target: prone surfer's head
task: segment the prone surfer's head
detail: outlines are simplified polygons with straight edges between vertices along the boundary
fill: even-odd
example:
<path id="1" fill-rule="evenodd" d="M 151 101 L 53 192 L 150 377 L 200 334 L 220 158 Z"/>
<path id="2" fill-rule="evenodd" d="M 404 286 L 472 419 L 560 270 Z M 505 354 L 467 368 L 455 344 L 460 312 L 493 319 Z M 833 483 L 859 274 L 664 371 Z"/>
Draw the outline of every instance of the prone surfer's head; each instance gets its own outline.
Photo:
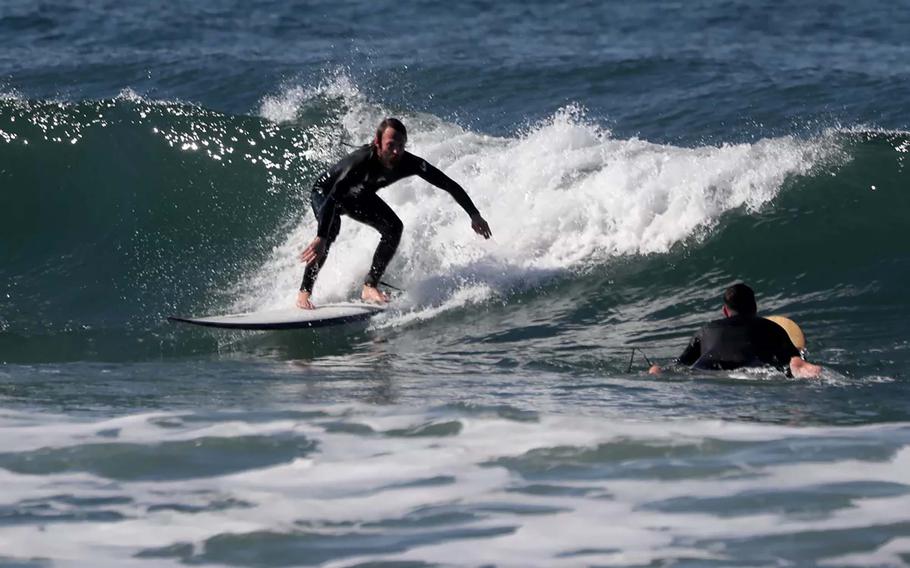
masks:
<path id="1" fill-rule="evenodd" d="M 403 154 L 407 138 L 407 132 L 405 127 L 399 119 L 395 118 L 386 118 L 377 126 L 376 134 L 373 144 L 376 149 L 377 155 L 380 161 L 385 167 L 390 168 L 394 167 L 398 162 Z"/>
<path id="2" fill-rule="evenodd" d="M 754 292 L 750 287 L 743 283 L 737 283 L 727 288 L 724 293 L 724 314 L 728 317 L 735 315 L 744 315 L 748 316 L 757 314 L 757 307 Z"/>

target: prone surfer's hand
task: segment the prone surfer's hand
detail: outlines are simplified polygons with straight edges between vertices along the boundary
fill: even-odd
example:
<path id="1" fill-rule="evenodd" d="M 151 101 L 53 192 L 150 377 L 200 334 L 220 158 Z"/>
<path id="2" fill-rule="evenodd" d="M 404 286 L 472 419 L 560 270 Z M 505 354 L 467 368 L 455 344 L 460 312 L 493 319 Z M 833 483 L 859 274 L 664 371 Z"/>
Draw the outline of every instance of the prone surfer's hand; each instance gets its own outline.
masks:
<path id="1" fill-rule="evenodd" d="M 303 262 L 309 264 L 321 258 L 325 255 L 326 249 L 325 244 L 322 238 L 317 236 L 299 255 L 299 259 Z"/>
<path id="2" fill-rule="evenodd" d="M 478 234 L 482 236 L 486 239 L 489 239 L 492 235 L 491 230 L 487 222 L 483 218 L 480 214 L 478 214 L 471 217 L 471 225 L 473 230 Z"/>

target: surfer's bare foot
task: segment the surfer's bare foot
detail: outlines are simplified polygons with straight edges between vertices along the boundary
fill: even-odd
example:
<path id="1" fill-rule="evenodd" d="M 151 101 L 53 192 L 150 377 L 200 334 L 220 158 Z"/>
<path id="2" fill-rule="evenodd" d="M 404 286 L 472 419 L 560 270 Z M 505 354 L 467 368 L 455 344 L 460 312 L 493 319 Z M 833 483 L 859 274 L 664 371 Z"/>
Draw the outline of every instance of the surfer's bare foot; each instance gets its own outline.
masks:
<path id="1" fill-rule="evenodd" d="M 812 364 L 807 362 L 798 357 L 792 357 L 790 363 L 790 367 L 793 377 L 798 378 L 818 378 L 822 372 L 822 368 L 818 365 Z"/>
<path id="2" fill-rule="evenodd" d="M 300 291 L 297 298 L 296 303 L 297 307 L 303 309 L 315 309 L 315 305 L 310 301 L 311 292 Z"/>
<path id="3" fill-rule="evenodd" d="M 380 303 L 378 304 L 388 303 L 390 300 L 389 296 L 377 288 L 369 285 L 364 285 L 361 297 L 364 302 L 373 303 Z"/>

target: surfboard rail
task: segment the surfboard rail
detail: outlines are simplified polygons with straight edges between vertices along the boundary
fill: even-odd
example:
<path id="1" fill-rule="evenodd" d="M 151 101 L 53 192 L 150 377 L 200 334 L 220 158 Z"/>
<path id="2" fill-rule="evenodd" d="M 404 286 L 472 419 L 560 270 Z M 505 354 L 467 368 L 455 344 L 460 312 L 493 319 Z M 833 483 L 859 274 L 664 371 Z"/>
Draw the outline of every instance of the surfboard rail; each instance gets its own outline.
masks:
<path id="1" fill-rule="evenodd" d="M 197 317 L 169 316 L 168 321 L 212 328 L 259 331 L 310 329 L 364 321 L 386 310 L 385 306 L 354 302 L 348 303 L 325 304 L 312 310 L 305 310 L 294 307 L 285 309 L 255 312 Z"/>

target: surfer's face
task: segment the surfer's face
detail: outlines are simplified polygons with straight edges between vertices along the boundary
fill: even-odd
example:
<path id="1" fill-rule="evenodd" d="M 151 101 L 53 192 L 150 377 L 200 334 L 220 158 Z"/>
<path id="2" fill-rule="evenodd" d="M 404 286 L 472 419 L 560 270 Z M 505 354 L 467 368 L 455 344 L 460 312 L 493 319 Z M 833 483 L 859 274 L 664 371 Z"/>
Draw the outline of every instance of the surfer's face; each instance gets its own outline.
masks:
<path id="1" fill-rule="evenodd" d="M 397 164 L 404 152 L 406 141 L 406 137 L 393 128 L 389 127 L 384 130 L 381 138 L 376 141 L 378 158 L 385 168 L 392 168 Z"/>

